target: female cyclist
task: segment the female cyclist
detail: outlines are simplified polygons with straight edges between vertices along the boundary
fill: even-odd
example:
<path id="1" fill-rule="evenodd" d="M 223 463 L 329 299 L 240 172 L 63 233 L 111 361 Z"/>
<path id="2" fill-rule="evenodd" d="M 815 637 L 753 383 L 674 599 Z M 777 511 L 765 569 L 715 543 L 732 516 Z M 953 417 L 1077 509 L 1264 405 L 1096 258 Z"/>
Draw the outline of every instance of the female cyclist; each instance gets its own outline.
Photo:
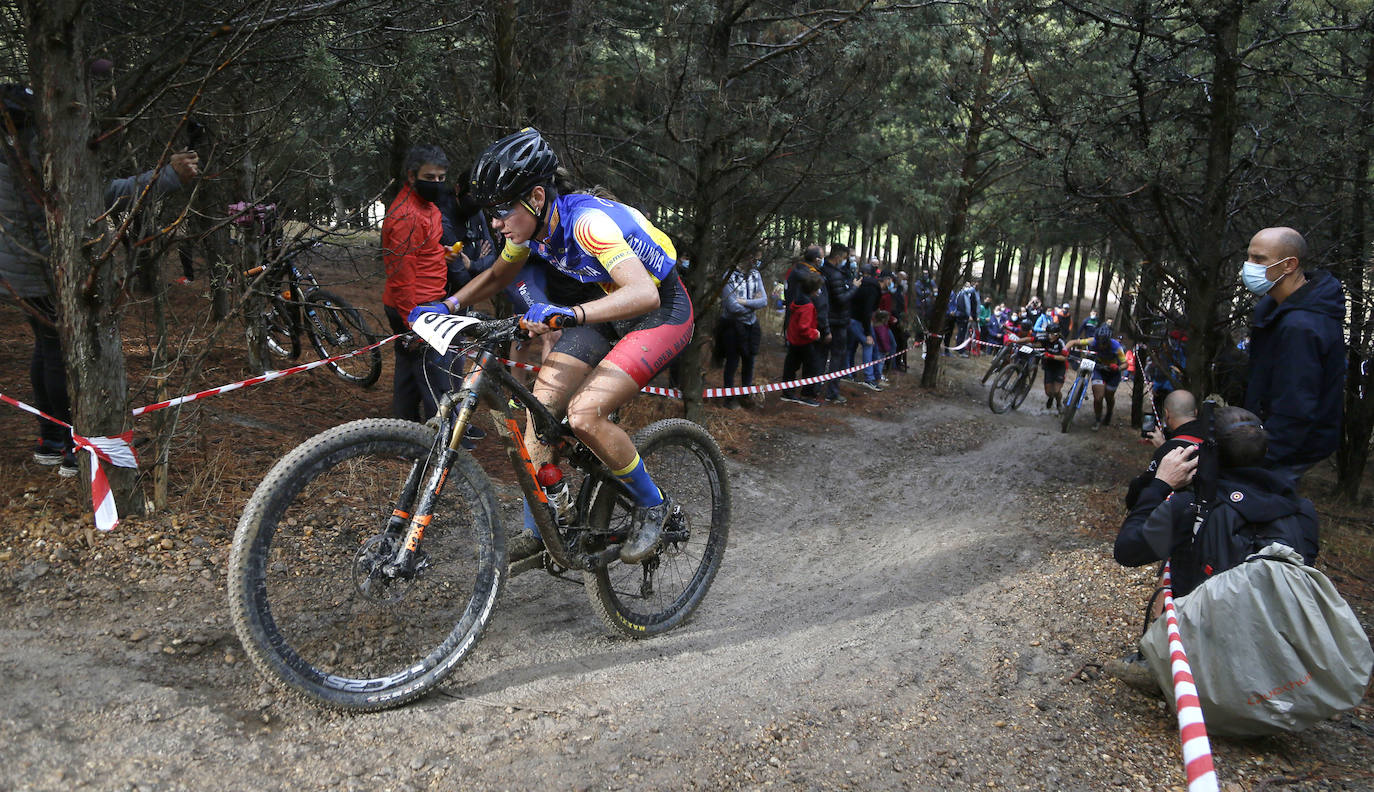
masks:
<path id="1" fill-rule="evenodd" d="M 1125 352 L 1120 342 L 1113 337 L 1111 324 L 1103 323 L 1096 327 L 1092 338 L 1073 340 L 1066 346 L 1071 349 L 1085 348 L 1096 355 L 1098 363 L 1092 374 L 1092 389 L 1095 420 L 1092 430 L 1097 431 L 1101 426 L 1110 425 L 1116 392 L 1127 364 Z M 1104 400 L 1106 405 L 1104 416 L 1103 408 Z"/>
<path id="2" fill-rule="evenodd" d="M 425 311 L 452 312 L 492 296 L 512 282 L 533 251 L 551 268 L 579 282 L 600 287 L 589 294 L 550 294 L 550 302 L 536 302 L 524 313 L 525 327 L 538 336 L 550 331 L 555 320 L 565 328 L 541 367 L 532 393 L 556 415 L 565 411 L 572 431 L 623 481 L 636 503 L 630 532 L 619 554 L 624 563 L 638 563 L 654 553 L 673 502 L 656 487 L 628 434 L 609 418 L 685 348 L 693 333 L 693 307 L 676 270 L 676 252 L 670 240 L 634 208 L 592 195 L 570 191 L 559 177 L 557 156 L 536 129 L 526 128 L 491 145 L 472 166 L 470 188 L 474 200 L 484 207 L 493 228 L 506 239 L 496 263 L 443 302 L 417 306 L 410 319 Z M 530 429 L 525 443 L 536 468 L 552 456 Z"/>

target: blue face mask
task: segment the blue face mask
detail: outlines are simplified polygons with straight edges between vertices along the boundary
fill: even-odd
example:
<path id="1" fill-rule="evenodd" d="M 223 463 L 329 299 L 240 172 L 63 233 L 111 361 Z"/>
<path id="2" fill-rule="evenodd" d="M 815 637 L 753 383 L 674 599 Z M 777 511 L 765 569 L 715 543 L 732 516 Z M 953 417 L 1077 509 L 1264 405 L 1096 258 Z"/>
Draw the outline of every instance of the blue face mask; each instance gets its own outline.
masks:
<path id="1" fill-rule="evenodd" d="M 1278 281 L 1268 281 L 1267 276 L 1267 270 L 1288 260 L 1289 257 L 1280 260 L 1266 267 L 1253 261 L 1245 261 L 1242 270 L 1242 280 L 1247 289 L 1257 296 L 1264 296 Z"/>

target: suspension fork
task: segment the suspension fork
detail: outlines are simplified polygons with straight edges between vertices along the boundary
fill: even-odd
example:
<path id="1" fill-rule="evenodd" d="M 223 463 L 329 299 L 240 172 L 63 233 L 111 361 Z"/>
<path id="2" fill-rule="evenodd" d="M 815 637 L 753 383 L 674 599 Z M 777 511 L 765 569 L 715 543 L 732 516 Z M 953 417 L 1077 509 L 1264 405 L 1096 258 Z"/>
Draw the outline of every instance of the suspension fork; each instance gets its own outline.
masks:
<path id="1" fill-rule="evenodd" d="M 410 570 L 415 562 L 422 539 L 434 516 L 434 506 L 442 491 L 452 464 L 462 449 L 460 443 L 478 404 L 483 371 L 479 364 L 466 378 L 460 391 L 446 393 L 441 400 L 438 413 L 440 424 L 434 447 L 425 459 L 417 460 L 408 475 L 397 506 L 388 521 L 387 532 L 399 535 L 404 531 L 405 538 L 386 568 L 388 575 Z M 408 513 L 405 506 L 415 502 L 414 508 Z"/>

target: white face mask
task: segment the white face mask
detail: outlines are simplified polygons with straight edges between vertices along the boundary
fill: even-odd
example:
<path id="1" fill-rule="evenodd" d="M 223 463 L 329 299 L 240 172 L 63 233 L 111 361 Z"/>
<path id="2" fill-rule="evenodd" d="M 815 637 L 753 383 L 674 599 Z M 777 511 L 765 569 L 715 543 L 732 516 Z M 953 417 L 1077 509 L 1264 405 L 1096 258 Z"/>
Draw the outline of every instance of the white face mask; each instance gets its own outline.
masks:
<path id="1" fill-rule="evenodd" d="M 1287 257 L 1267 266 L 1251 261 L 1244 262 L 1242 269 L 1242 280 L 1247 289 L 1257 296 L 1264 296 L 1283 276 L 1274 281 L 1268 281 L 1267 276 L 1267 270 L 1286 261 L 1291 257 Z"/>

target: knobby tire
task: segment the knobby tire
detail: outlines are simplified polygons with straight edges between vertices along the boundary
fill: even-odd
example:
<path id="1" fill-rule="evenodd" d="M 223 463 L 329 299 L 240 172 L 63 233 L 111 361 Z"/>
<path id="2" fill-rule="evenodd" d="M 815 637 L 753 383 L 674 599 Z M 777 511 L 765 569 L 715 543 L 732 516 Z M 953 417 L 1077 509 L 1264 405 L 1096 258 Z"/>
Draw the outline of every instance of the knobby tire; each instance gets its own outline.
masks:
<path id="1" fill-rule="evenodd" d="M 1015 397 L 1014 389 L 1016 380 L 1020 372 L 1015 366 L 1005 367 L 996 377 L 988 396 L 989 409 L 996 414 L 1004 414 L 1012 408 Z"/>
<path id="2" fill-rule="evenodd" d="M 991 362 L 989 367 L 983 376 L 980 382 L 984 384 L 998 372 L 1006 366 L 1009 346 L 1003 345 L 996 354 Z"/>
<path id="3" fill-rule="evenodd" d="M 638 638 L 664 633 L 682 624 L 700 604 L 721 565 L 728 538 L 732 502 L 723 457 L 712 436 L 699 425 L 682 419 L 665 419 L 649 425 L 635 434 L 635 445 L 659 488 L 682 508 L 688 535 L 681 541 L 667 542 L 643 564 L 624 564 L 616 560 L 603 569 L 584 573 L 584 585 L 593 608 L 613 633 Z M 621 488 L 608 482 L 600 486 L 590 507 L 589 524 L 594 532 L 623 537 L 628 530 L 633 505 Z M 652 569 L 651 588 L 646 588 L 646 568 Z"/>
<path id="4" fill-rule="evenodd" d="M 1081 375 L 1076 377 L 1065 403 L 1061 420 L 1061 433 L 1067 433 L 1072 423 L 1080 402 L 1083 390 L 1085 390 L 1084 379 Z"/>
<path id="5" fill-rule="evenodd" d="M 420 696 L 440 683 L 469 653 L 487 625 L 507 574 L 505 541 L 490 480 L 469 454 L 459 454 L 452 466 L 419 548 L 426 561 L 420 572 L 409 578 L 383 578 L 374 572 L 378 548 L 395 539 L 384 530 L 394 509 L 413 505 L 396 503 L 412 464 L 430 464 L 435 431 L 409 421 L 365 418 L 330 429 L 304 442 L 275 464 L 254 492 L 237 526 L 229 562 L 228 589 L 231 620 L 247 655 L 261 672 L 301 698 L 339 710 L 370 711 L 396 706 Z"/>
<path id="6" fill-rule="evenodd" d="M 1039 368 L 1035 361 L 1031 361 L 1026 369 L 1023 370 L 1021 378 L 1017 382 L 1014 401 L 1012 405 L 1012 409 L 1018 409 L 1027 397 L 1035 382 L 1038 374 Z"/>

